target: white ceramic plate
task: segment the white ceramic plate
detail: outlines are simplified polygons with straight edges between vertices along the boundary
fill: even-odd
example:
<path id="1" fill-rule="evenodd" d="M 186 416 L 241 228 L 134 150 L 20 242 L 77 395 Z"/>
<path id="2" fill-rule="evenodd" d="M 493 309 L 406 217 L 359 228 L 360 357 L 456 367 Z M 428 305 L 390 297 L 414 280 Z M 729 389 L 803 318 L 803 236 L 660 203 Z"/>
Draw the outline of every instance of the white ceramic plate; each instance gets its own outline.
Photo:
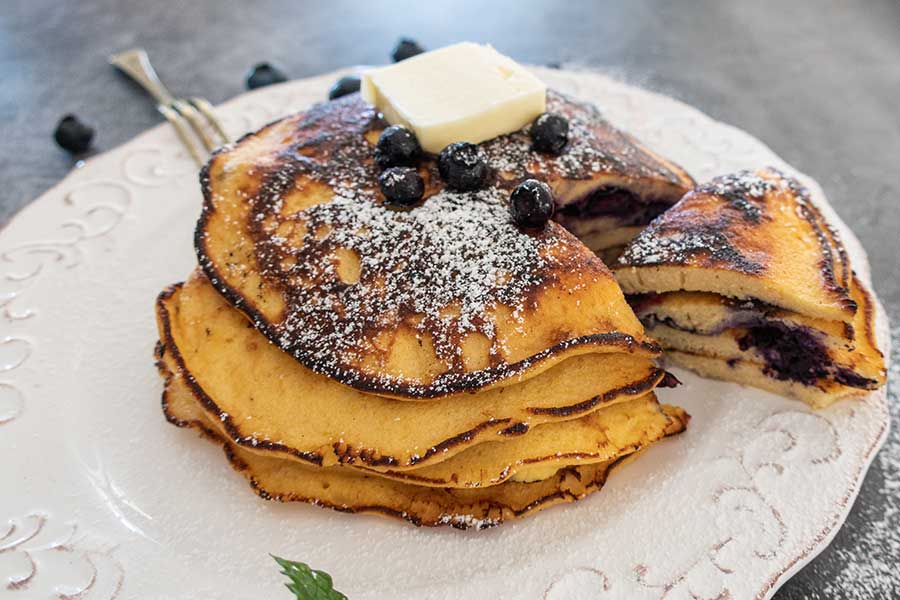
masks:
<path id="1" fill-rule="evenodd" d="M 583 501 L 483 532 L 423 529 L 377 517 L 341 514 L 305 505 L 282 505 L 261 500 L 227 464 L 218 448 L 164 422 L 159 405 L 161 386 L 151 359 L 156 336 L 152 305 L 162 287 L 187 276 L 195 261 L 190 239 L 201 201 L 196 170 L 167 126 L 160 126 L 89 162 L 19 214 L 0 234 L 0 551 L 0 598 L 43 598 L 289 598 L 269 553 L 305 561 L 332 574 L 338 588 L 352 598 L 765 598 L 828 543 L 848 513 L 871 459 L 887 435 L 888 416 L 884 391 L 813 414 L 799 402 L 677 371 L 685 386 L 659 392 L 664 401 L 685 406 L 694 417 L 686 434 L 654 446 L 645 456 L 617 471 L 603 491 Z M 762 143 L 679 102 L 593 74 L 540 69 L 539 76 L 562 91 L 597 103 L 611 120 L 685 167 L 699 180 L 733 170 L 771 164 L 792 171 Z M 323 98 L 337 73 L 251 92 L 221 106 L 221 114 L 232 134 L 239 134 Z M 818 186 L 810 182 L 816 198 L 841 231 L 857 271 L 868 280 L 868 265 L 859 243 L 830 209 Z M 887 322 L 881 309 L 877 329 L 887 355 Z"/>

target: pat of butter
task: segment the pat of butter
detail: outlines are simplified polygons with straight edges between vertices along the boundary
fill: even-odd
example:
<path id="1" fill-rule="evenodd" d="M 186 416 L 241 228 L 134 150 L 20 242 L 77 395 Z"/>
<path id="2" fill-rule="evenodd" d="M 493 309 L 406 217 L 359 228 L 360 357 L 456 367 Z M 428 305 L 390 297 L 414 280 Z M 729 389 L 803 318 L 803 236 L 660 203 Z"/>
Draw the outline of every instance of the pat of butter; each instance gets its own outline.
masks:
<path id="1" fill-rule="evenodd" d="M 476 143 L 518 130 L 532 121 L 546 109 L 546 85 L 523 67 L 490 46 L 465 42 L 415 56 L 390 66 L 371 70 L 363 74 L 361 90 L 363 98 L 383 113 L 388 122 L 405 126 L 413 131 L 425 152 L 438 153 L 450 143 L 461 141 Z"/>

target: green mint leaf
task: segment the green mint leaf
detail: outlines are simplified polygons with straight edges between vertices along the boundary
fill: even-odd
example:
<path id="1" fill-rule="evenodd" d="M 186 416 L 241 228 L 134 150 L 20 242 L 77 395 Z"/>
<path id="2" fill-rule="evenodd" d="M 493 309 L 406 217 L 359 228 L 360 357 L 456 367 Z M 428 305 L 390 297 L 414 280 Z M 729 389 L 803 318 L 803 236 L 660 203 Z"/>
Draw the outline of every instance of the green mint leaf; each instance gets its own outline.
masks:
<path id="1" fill-rule="evenodd" d="M 291 581 L 284 585 L 296 596 L 297 600 L 347 600 L 346 596 L 334 589 L 331 576 L 322 571 L 311 569 L 307 564 L 288 560 L 272 555 L 272 557 L 282 569 L 281 573 Z"/>

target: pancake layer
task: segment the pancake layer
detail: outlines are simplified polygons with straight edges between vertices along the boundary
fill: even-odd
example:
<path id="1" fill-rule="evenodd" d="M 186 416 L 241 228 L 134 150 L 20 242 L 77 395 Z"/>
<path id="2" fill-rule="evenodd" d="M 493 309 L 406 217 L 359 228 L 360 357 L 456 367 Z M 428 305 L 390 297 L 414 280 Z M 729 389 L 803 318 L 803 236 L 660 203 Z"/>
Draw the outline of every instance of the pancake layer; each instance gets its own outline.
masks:
<path id="1" fill-rule="evenodd" d="M 856 310 L 850 291 L 851 270 L 843 244 L 810 199 L 808 189 L 771 167 L 754 172 L 745 171 L 720 177 L 691 191 L 673 208 L 657 219 L 629 245 L 616 266 L 616 277 L 628 294 L 679 291 L 711 292 L 734 298 L 753 299 L 815 318 L 851 323 Z"/>

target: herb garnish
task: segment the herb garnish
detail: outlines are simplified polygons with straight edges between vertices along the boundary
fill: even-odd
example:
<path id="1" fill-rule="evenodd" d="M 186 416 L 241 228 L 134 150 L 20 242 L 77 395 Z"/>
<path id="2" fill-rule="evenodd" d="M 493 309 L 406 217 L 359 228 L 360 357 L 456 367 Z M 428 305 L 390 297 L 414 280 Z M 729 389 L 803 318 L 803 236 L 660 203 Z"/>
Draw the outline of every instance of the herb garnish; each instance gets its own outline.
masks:
<path id="1" fill-rule="evenodd" d="M 332 577 L 323 571 L 311 569 L 307 564 L 288 560 L 272 555 L 272 557 L 282 569 L 282 574 L 289 578 L 290 582 L 284 585 L 296 595 L 297 600 L 347 600 L 346 596 L 333 588 Z"/>

